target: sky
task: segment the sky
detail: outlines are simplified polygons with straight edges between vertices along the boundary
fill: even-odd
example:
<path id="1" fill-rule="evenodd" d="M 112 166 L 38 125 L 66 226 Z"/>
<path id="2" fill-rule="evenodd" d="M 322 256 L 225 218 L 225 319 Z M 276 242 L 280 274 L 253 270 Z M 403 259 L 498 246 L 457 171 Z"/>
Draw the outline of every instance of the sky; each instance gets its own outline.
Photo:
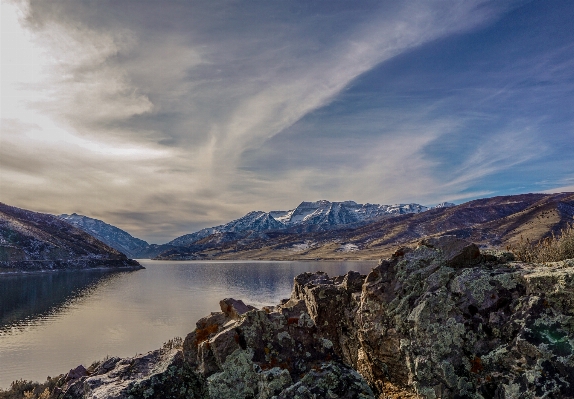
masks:
<path id="1" fill-rule="evenodd" d="M 412 0 L 403 2 L 374 0 L 342 1 L 253 1 L 118 1 L 1 0 L 0 201 L 18 207 L 55 214 L 74 212 L 106 221 L 152 243 L 164 243 L 180 235 L 228 222 L 254 210 L 289 210 L 303 201 L 327 200 L 385 204 L 410 203 L 433 205 L 443 201 L 460 203 L 476 198 L 523 193 L 574 191 L 574 7 L 571 1 Z"/>

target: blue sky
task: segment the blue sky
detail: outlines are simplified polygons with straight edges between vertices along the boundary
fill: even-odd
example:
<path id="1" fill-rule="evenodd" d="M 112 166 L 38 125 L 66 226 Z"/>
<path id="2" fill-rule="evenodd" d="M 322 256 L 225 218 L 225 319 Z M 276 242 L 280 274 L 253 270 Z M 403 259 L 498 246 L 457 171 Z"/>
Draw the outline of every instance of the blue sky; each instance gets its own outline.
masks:
<path id="1" fill-rule="evenodd" d="M 76 212 L 104 220 L 152 242 L 164 242 L 179 235 L 229 221 L 253 210 L 291 209 L 303 200 L 350 200 L 382 204 L 414 202 L 429 205 L 444 201 L 461 202 L 480 197 L 542 191 L 574 191 L 574 7 L 570 1 L 424 1 L 401 2 L 367 1 L 212 1 L 134 2 L 8 1 L 2 3 L 2 89 L 0 165 L 1 201 L 20 207 L 58 214 Z"/>

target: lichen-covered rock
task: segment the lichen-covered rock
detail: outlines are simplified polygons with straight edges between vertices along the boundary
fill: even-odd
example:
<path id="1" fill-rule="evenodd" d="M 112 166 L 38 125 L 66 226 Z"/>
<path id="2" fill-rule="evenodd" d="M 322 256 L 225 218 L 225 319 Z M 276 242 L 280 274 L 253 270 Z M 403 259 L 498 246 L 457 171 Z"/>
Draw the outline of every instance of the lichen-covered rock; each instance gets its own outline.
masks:
<path id="1" fill-rule="evenodd" d="M 186 399 L 199 399 L 208 398 L 206 384 L 202 377 L 195 373 L 185 361 L 180 350 L 157 350 L 144 355 L 122 359 L 116 357 L 108 359 L 102 363 L 90 374 L 69 380 L 61 389 L 60 399 L 129 399 L 144 398 L 157 399 L 161 398 Z"/>
<path id="2" fill-rule="evenodd" d="M 435 248 L 439 250 L 446 265 L 452 267 L 461 267 L 478 264 L 481 259 L 480 251 L 477 245 L 452 235 L 445 235 L 438 237 L 429 237 L 421 240 L 420 245 L 426 246 L 430 248 Z"/>
<path id="3" fill-rule="evenodd" d="M 363 378 L 353 369 L 347 366 L 337 363 L 329 362 L 316 369 L 312 370 L 308 373 L 298 382 L 281 391 L 276 397 L 278 399 L 304 399 L 327 398 L 356 399 L 365 399 L 374 397 L 372 390 Z"/>
<path id="4" fill-rule="evenodd" d="M 226 298 L 220 301 L 220 306 L 223 313 L 228 317 L 235 320 L 239 318 L 243 314 L 247 312 L 256 308 L 250 305 L 246 305 L 243 301 L 230 298 Z"/>
<path id="5" fill-rule="evenodd" d="M 198 322 L 197 329 L 186 337 L 183 347 L 184 356 L 200 375 L 206 377 L 210 398 L 254 398 L 261 399 L 274 398 L 309 397 L 374 398 L 374 394 L 362 376 L 343 362 L 328 335 L 321 332 L 315 322 L 332 320 L 334 310 L 325 308 L 327 302 L 310 311 L 304 300 L 293 297 L 275 308 L 255 309 L 233 299 L 227 299 L 221 302 L 223 313 L 214 313 Z M 348 298 L 353 294 L 359 294 L 364 277 L 354 271 L 338 280 L 340 284 L 335 284 L 324 274 L 304 274 L 296 278 L 295 286 L 308 291 L 310 284 L 333 286 Z M 337 293 L 328 291 L 312 293 L 326 299 Z M 336 313 L 341 317 L 345 317 L 345 313 Z M 317 311 L 325 317 L 319 318 Z"/>
<path id="6" fill-rule="evenodd" d="M 291 301 L 304 301 L 310 315 L 317 326 L 319 335 L 328 338 L 338 356 L 361 373 L 380 393 L 387 395 L 385 386 L 404 387 L 426 398 L 574 398 L 574 260 L 547 265 L 531 265 L 515 262 L 505 263 L 502 257 L 481 255 L 473 244 L 452 237 L 424 240 L 417 249 L 399 251 L 390 259 L 384 260 L 365 278 L 360 296 L 343 286 L 341 278 L 330 279 L 324 273 L 306 274 L 296 278 Z"/>

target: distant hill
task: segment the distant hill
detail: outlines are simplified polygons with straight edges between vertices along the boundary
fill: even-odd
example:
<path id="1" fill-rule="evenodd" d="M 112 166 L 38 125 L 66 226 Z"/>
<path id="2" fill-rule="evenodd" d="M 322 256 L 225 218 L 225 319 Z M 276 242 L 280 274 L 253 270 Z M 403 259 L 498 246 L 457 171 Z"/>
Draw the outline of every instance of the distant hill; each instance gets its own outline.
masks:
<path id="1" fill-rule="evenodd" d="M 55 216 L 22 209 L 0 203 L 0 268 L 4 271 L 54 269 L 77 269 L 99 267 L 118 267 L 141 268 L 138 262 L 127 258 L 124 254 L 109 246 L 92 236 Z"/>
<path id="2" fill-rule="evenodd" d="M 297 230 L 297 225 L 280 230 L 251 231 L 244 233 L 232 232 L 214 232 L 186 246 L 162 253 L 159 259 L 376 259 L 390 254 L 398 245 L 413 244 L 425 236 L 451 234 L 490 247 L 503 247 L 517 243 L 521 236 L 535 241 L 554 233 L 574 221 L 574 193 L 555 194 L 528 194 L 496 197 L 476 200 L 455 206 L 443 206 L 412 212 L 397 211 L 393 214 L 380 215 L 363 223 L 331 224 L 329 228 Z M 333 220 L 326 216 L 334 207 L 324 207 L 319 203 L 313 203 L 318 205 L 313 212 L 308 213 L 299 220 Z M 288 214 L 280 215 L 270 212 L 280 220 Z M 322 216 L 310 216 L 319 209 Z M 307 203 L 301 203 L 300 208 L 307 209 Z M 297 211 L 289 211 L 294 216 Z M 417 208 L 411 207 L 406 209 L 412 210 Z"/>
<path id="3" fill-rule="evenodd" d="M 59 215 L 59 218 L 77 227 L 98 239 L 113 248 L 125 254 L 131 258 L 151 258 L 156 256 L 160 253 L 173 248 L 168 245 L 163 245 L 149 244 L 145 241 L 138 238 L 134 237 L 127 232 L 119 228 L 99 220 L 74 213 L 70 215 L 66 214 Z"/>

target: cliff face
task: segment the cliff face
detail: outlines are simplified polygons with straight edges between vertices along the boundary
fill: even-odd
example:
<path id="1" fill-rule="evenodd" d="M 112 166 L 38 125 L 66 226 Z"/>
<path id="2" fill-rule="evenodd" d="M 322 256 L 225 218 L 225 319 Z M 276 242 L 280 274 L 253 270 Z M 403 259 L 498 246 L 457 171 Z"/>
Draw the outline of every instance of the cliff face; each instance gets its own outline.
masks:
<path id="1" fill-rule="evenodd" d="M 88 234 L 53 215 L 34 212 L 10 206 L 0 203 L 0 268 L 8 271 L 25 270 L 58 269 L 72 268 L 77 269 L 96 267 L 118 267 L 141 268 L 138 262 L 129 259 L 122 253 L 110 247 Z"/>
<path id="2" fill-rule="evenodd" d="M 79 377 L 69 376 L 60 383 L 61 392 L 68 398 L 140 397 L 223 398 L 383 398 L 533 398 L 537 397 L 572 398 L 574 390 L 574 260 L 547 265 L 536 265 L 511 262 L 511 254 L 481 254 L 475 245 L 452 236 L 423 240 L 416 249 L 401 248 L 392 258 L 383 261 L 366 276 L 353 272 L 332 279 L 323 273 L 306 273 L 296 277 L 291 298 L 272 308 L 256 309 L 232 298 L 221 301 L 222 312 L 214 313 L 198 321 L 196 330 L 188 335 L 180 348 L 154 352 L 131 359 L 107 361 Z M 170 388 L 170 396 L 161 393 Z"/>

